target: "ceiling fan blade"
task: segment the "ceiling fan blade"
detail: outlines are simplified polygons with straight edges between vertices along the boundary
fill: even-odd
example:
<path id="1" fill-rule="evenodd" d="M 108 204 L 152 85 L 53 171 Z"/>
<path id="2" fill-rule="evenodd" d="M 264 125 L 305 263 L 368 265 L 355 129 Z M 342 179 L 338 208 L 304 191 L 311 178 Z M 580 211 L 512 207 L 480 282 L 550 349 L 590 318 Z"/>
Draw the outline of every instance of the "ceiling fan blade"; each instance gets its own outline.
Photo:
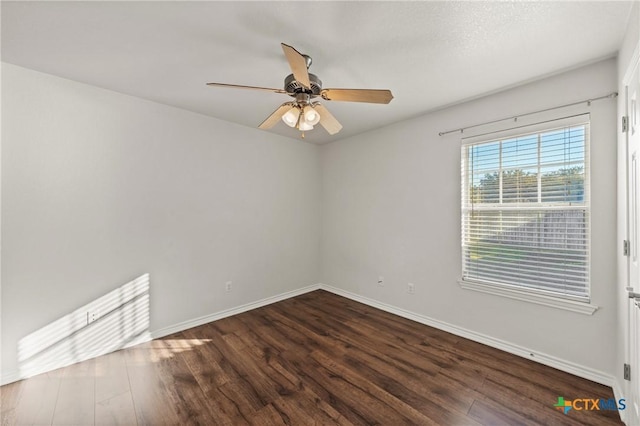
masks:
<path id="1" fill-rule="evenodd" d="M 310 89 L 311 86 L 307 66 L 307 61 L 305 57 L 293 47 L 285 44 L 281 43 L 282 48 L 289 64 L 295 79 L 306 88 Z"/>
<path id="2" fill-rule="evenodd" d="M 320 116 L 320 123 L 331 136 L 337 133 L 342 129 L 342 125 L 338 121 L 328 110 L 328 109 L 321 104 L 318 103 L 313 106 L 318 112 Z"/>
<path id="3" fill-rule="evenodd" d="M 394 98 L 390 90 L 370 89 L 322 89 L 321 94 L 322 98 L 326 100 L 339 101 L 357 102 L 374 103 L 387 104 Z"/>
<path id="4" fill-rule="evenodd" d="M 207 83 L 205 84 L 209 86 L 220 87 L 233 88 L 246 89 L 266 91 L 277 93 L 281 93 L 285 94 L 288 93 L 284 90 L 280 89 L 267 88 L 254 86 L 237 85 L 233 84 L 215 83 Z"/>
<path id="5" fill-rule="evenodd" d="M 273 127 L 280 120 L 284 114 L 292 108 L 293 104 L 291 103 L 284 103 L 278 108 L 266 119 L 259 125 L 259 129 L 269 129 Z"/>

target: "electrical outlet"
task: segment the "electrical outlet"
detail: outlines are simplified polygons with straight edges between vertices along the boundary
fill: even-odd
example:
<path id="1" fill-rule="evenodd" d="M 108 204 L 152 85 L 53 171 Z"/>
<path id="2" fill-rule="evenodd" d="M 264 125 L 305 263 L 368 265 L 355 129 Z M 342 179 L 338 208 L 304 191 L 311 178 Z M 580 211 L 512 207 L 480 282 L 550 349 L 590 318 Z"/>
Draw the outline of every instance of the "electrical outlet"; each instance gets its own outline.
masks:
<path id="1" fill-rule="evenodd" d="M 225 284 L 225 290 L 226 292 L 230 292 L 232 288 L 232 281 L 227 281 Z"/>
<path id="2" fill-rule="evenodd" d="M 412 283 L 408 283 L 407 292 L 409 294 L 415 294 L 415 285 Z"/>
<path id="3" fill-rule="evenodd" d="M 98 319 L 98 315 L 97 311 L 93 310 L 95 311 L 88 311 L 86 315 L 87 319 L 87 324 L 89 324 L 97 320 Z"/>
<path id="4" fill-rule="evenodd" d="M 384 278 L 383 276 L 379 276 L 378 279 L 378 285 L 383 286 L 384 286 Z"/>

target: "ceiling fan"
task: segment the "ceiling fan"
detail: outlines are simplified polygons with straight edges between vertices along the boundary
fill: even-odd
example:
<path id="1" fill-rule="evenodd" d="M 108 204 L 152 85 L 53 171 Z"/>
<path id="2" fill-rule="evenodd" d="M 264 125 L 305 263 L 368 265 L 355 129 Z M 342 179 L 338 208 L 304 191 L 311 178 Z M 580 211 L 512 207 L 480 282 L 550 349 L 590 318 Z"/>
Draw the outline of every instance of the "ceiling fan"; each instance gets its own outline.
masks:
<path id="1" fill-rule="evenodd" d="M 315 75 L 307 72 L 312 62 L 311 56 L 302 54 L 291 46 L 281 43 L 283 51 L 293 73 L 284 78 L 284 89 L 276 89 L 252 86 L 218 83 L 206 83 L 210 86 L 259 90 L 285 94 L 291 96 L 295 100 L 284 103 L 259 125 L 259 129 L 268 129 L 273 127 L 280 119 L 290 127 L 300 130 L 304 139 L 304 132 L 313 129 L 316 124 L 320 123 L 331 136 L 342 130 L 342 126 L 338 121 L 322 104 L 314 100 L 317 96 L 328 101 L 342 101 L 387 104 L 394 98 L 390 90 L 370 89 L 323 89 L 321 80 Z"/>

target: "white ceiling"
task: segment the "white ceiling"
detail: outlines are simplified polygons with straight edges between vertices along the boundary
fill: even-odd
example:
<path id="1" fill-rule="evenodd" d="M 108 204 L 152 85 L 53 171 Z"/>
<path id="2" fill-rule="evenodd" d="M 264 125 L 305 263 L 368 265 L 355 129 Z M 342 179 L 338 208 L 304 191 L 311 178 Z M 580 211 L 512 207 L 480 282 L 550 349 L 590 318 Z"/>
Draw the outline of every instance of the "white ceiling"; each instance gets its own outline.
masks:
<path id="1" fill-rule="evenodd" d="M 307 134 L 307 141 L 325 143 L 425 113 L 437 108 L 617 54 L 625 31 L 632 2 L 334 2 L 188 2 L 184 1 L 166 2 L 15 2 L 1 1 L 2 61 L 212 116 L 255 128 L 278 106 L 291 98 L 281 94 L 206 87 L 207 81 L 280 88 L 290 72 L 279 43 L 286 42 L 314 59 L 310 71 L 319 76 L 325 88 L 389 88 L 396 98 L 388 105 L 335 102 L 323 102 L 344 127 L 338 135 L 330 136 L 319 126 Z M 297 139 L 300 133 L 280 122 L 270 131 Z"/>

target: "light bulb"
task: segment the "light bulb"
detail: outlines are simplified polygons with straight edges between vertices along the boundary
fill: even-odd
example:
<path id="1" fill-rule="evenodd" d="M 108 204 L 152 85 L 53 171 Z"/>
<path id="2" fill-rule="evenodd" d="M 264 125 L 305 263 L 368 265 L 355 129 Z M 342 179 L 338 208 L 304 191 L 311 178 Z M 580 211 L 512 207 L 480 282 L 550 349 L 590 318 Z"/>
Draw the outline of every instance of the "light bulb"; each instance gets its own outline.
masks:
<path id="1" fill-rule="evenodd" d="M 282 117 L 282 121 L 290 127 L 295 127 L 298 121 L 298 120 L 300 113 L 299 109 L 293 106 L 290 110 L 285 113 Z"/>
<path id="2" fill-rule="evenodd" d="M 313 129 L 314 128 L 313 125 L 305 121 L 301 121 L 298 126 L 298 129 L 301 131 L 308 131 Z"/>
<path id="3" fill-rule="evenodd" d="M 316 110 L 310 105 L 307 105 L 304 109 L 304 119 L 308 124 L 313 125 L 317 124 L 320 120 L 320 116 Z"/>

